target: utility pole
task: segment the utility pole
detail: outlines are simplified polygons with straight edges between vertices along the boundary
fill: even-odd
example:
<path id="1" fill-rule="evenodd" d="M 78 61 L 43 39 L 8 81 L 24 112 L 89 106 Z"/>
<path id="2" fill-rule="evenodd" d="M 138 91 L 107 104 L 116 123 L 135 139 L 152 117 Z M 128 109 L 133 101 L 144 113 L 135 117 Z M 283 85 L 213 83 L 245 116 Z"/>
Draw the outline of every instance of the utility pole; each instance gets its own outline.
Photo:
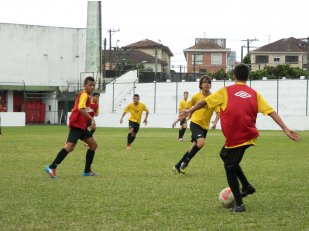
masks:
<path id="1" fill-rule="evenodd" d="M 244 41 L 248 44 L 245 46 L 242 46 L 242 50 L 243 48 L 244 47 L 248 48 L 247 49 L 247 54 L 249 57 L 250 59 L 250 44 L 255 41 L 259 41 L 255 38 L 254 39 L 250 39 L 242 40 L 240 41 Z M 243 57 L 242 60 L 240 61 L 243 61 Z"/>
<path id="2" fill-rule="evenodd" d="M 109 34 L 109 69 L 111 72 L 112 68 L 112 62 L 111 57 L 112 49 L 111 51 L 112 47 L 112 39 L 111 41 L 112 32 L 117 32 L 121 31 L 119 29 L 115 30 L 114 29 L 110 29 L 108 30 Z"/>

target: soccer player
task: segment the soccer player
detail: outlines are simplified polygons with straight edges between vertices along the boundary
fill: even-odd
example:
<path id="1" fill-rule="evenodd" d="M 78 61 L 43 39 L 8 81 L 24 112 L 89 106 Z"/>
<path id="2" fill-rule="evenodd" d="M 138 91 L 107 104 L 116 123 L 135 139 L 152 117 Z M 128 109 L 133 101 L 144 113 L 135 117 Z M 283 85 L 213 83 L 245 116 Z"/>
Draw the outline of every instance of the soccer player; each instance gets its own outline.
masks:
<path id="1" fill-rule="evenodd" d="M 91 100 L 89 108 L 90 109 L 88 113 L 89 113 L 92 118 L 97 117 L 99 114 L 99 102 L 100 94 L 96 92 L 92 94 L 91 99 Z M 91 129 L 90 132 L 93 135 L 95 131 L 95 129 Z M 91 125 L 91 121 L 89 121 L 88 126 L 90 127 Z"/>
<path id="2" fill-rule="evenodd" d="M 176 165 L 171 169 L 177 174 L 185 174 L 186 169 L 189 163 L 199 150 L 202 149 L 205 144 L 206 135 L 209 129 L 210 120 L 215 110 L 214 108 L 210 109 L 206 107 L 196 111 L 192 115 L 190 125 L 190 129 L 192 134 L 191 139 L 192 144 L 189 150 L 186 151 L 186 152 Z M 193 106 L 201 100 L 204 99 L 211 94 L 210 90 L 211 86 L 211 78 L 207 76 L 202 76 L 199 83 L 200 92 L 194 95 L 188 104 L 189 108 Z M 217 108 L 216 111 L 217 112 L 215 120 L 214 120 L 212 128 L 215 128 L 217 123 L 219 119 L 219 108 Z M 186 117 L 179 116 L 177 120 L 172 124 L 173 128 L 176 124 L 176 123 Z"/>
<path id="3" fill-rule="evenodd" d="M 179 130 L 178 141 L 183 142 L 185 142 L 184 138 L 183 138 L 187 128 L 187 120 L 186 118 L 182 118 L 184 119 L 180 120 L 180 126 Z M 183 110 L 187 108 L 188 108 L 188 96 L 189 94 L 186 90 L 183 94 L 183 96 L 184 98 L 180 101 L 179 106 L 179 113 Z"/>
<path id="4" fill-rule="evenodd" d="M 91 102 L 90 102 L 88 114 L 93 118 L 98 116 L 99 114 L 99 102 L 100 94 L 96 92 L 94 92 L 91 97 Z M 90 133 L 93 135 L 96 129 L 92 129 L 91 128 Z M 91 120 L 89 120 L 88 123 L 88 127 L 92 126 L 91 125 Z M 88 145 L 84 142 L 83 141 L 84 145 L 84 146 L 88 147 Z"/>
<path id="5" fill-rule="evenodd" d="M 84 90 L 79 93 L 76 100 L 71 114 L 69 118 L 69 126 L 70 130 L 68 136 L 67 141 L 54 160 L 50 165 L 45 167 L 45 172 L 49 174 L 51 178 L 55 179 L 58 178 L 56 171 L 57 168 L 64 159 L 66 158 L 67 154 L 73 151 L 79 138 L 83 141 L 88 145 L 88 149 L 86 153 L 86 161 L 83 176 L 96 176 L 96 174 L 91 170 L 91 166 L 94 158 L 95 152 L 97 145 L 96 141 L 88 129 L 87 129 L 89 119 L 91 122 L 90 128 L 95 130 L 96 126 L 95 121 L 91 115 L 87 112 L 90 112 L 90 100 L 89 96 L 94 89 L 95 81 L 93 77 L 87 77 L 84 81 Z"/>
<path id="6" fill-rule="evenodd" d="M 227 87 L 222 88 L 213 94 L 198 103 L 193 107 L 182 112 L 184 116 L 188 116 L 200 108 L 206 107 L 213 108 L 219 106 L 222 131 L 226 139 L 225 143 L 220 152 L 221 159 L 223 160 L 228 184 L 232 191 L 236 202 L 236 206 L 230 209 L 231 212 L 241 212 L 246 211 L 242 198 L 247 196 L 247 195 L 255 193 L 256 189 L 249 182 L 241 168 L 240 163 L 247 148 L 256 144 L 256 140 L 259 135 L 256 125 L 257 114 L 260 112 L 271 117 L 281 128 L 289 138 L 295 141 L 300 141 L 301 139 L 300 135 L 296 132 L 289 129 L 285 124 L 280 117 L 261 95 L 253 89 L 245 84 L 249 77 L 249 67 L 244 64 L 237 64 L 233 72 L 234 76 L 235 84 Z M 240 190 L 238 179 L 242 185 L 242 189 Z"/>
<path id="7" fill-rule="evenodd" d="M 139 102 L 140 98 L 138 94 L 134 94 L 133 98 L 133 102 L 131 103 L 125 108 L 120 120 L 120 123 L 124 122 L 123 121 L 124 116 L 129 112 L 130 113 L 129 124 L 129 132 L 127 138 L 127 150 L 131 149 L 133 141 L 134 141 L 139 130 L 141 119 L 143 112 L 147 112 L 143 122 L 147 125 L 147 120 L 149 112 L 145 104 Z"/>

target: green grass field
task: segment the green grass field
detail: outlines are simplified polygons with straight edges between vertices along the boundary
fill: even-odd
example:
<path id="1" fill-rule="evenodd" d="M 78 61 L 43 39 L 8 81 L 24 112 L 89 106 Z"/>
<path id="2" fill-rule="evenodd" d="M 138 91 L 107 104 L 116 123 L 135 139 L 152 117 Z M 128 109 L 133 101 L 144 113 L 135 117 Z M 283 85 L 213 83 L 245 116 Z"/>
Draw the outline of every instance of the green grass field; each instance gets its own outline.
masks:
<path id="1" fill-rule="evenodd" d="M 224 140 L 220 131 L 209 131 L 206 145 L 191 162 L 185 176 L 173 175 L 171 168 L 184 153 L 189 146 L 189 142 L 177 143 L 178 129 L 161 129 L 141 128 L 131 150 L 125 150 L 127 129 L 119 128 L 99 128 L 95 134 L 99 145 L 93 164 L 93 170 L 101 175 L 97 177 L 85 177 L 81 175 L 84 168 L 86 148 L 80 143 L 58 168 L 59 180 L 51 180 L 44 171 L 44 167 L 53 160 L 65 141 L 69 129 L 64 126 L 27 126 L 18 128 L 1 128 L 4 135 L 0 137 L 0 174 L 0 230 L 220 230 L 294 230 L 309 230 L 309 163 L 309 131 L 300 132 L 304 141 L 297 143 L 290 141 L 282 131 L 262 131 L 257 146 L 248 149 L 242 162 L 243 170 L 257 190 L 255 194 L 244 199 L 248 212 L 234 214 L 221 207 L 218 198 L 219 192 L 227 186 L 223 165 L 218 153 Z M 188 129 L 185 138 L 189 140 L 190 133 Z"/>

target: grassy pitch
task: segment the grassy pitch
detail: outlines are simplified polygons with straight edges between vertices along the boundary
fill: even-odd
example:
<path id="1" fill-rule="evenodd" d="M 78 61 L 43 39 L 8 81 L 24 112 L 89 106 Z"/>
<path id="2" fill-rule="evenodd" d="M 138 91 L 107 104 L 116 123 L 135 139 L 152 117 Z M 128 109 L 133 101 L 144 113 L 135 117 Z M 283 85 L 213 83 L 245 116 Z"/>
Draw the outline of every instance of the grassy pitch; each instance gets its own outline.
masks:
<path id="1" fill-rule="evenodd" d="M 220 206 L 218 193 L 227 186 L 223 165 L 218 153 L 224 141 L 221 131 L 209 131 L 205 146 L 190 163 L 185 176 L 175 176 L 170 169 L 179 160 L 190 145 L 189 140 L 190 133 L 189 128 L 185 135 L 187 142 L 177 142 L 178 129 L 161 129 L 141 128 L 131 150 L 126 150 L 127 129 L 119 128 L 98 128 L 95 134 L 99 146 L 93 164 L 93 170 L 101 175 L 97 177 L 82 177 L 84 166 L 86 148 L 80 143 L 58 168 L 59 180 L 51 180 L 44 171 L 44 167 L 53 160 L 65 141 L 68 133 L 68 128 L 64 126 L 27 126 L 18 128 L 2 128 L 4 135 L 0 137 L 0 230 L 208 230 L 251 230 L 309 230 L 309 202 L 308 198 L 309 186 L 309 131 L 300 132 L 304 141 L 297 143 L 290 141 L 282 131 L 261 131 L 257 146 L 248 149 L 241 164 L 249 180 L 257 189 L 256 193 L 244 199 L 247 212 L 233 215 Z"/>

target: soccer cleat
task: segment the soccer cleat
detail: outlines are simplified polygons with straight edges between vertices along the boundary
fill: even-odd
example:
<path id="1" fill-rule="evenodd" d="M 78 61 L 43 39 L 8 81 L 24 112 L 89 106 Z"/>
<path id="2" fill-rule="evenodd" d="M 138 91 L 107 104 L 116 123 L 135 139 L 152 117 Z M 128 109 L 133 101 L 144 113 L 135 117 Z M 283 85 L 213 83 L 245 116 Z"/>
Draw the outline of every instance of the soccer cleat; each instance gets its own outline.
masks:
<path id="1" fill-rule="evenodd" d="M 50 166 L 46 166 L 45 168 L 45 172 L 49 174 L 49 176 L 53 179 L 57 179 L 58 177 L 56 174 L 56 169 L 52 169 L 48 167 Z"/>
<path id="2" fill-rule="evenodd" d="M 243 187 L 240 193 L 241 195 L 241 197 L 245 197 L 251 194 L 253 194 L 257 191 L 255 189 L 252 185 L 248 185 L 248 186 Z"/>
<path id="3" fill-rule="evenodd" d="M 181 167 L 180 165 L 180 169 L 179 169 L 181 174 L 185 174 L 187 166 L 188 166 L 188 163 L 182 162 Z"/>
<path id="4" fill-rule="evenodd" d="M 241 206 L 235 206 L 229 209 L 228 210 L 228 211 L 233 212 L 242 212 L 246 211 L 246 209 L 244 205 L 244 204 L 239 205 Z"/>
<path id="5" fill-rule="evenodd" d="M 173 166 L 172 170 L 175 174 L 179 175 L 177 174 L 180 174 L 180 169 L 175 166 Z"/>
<path id="6" fill-rule="evenodd" d="M 132 147 L 132 145 L 130 144 L 129 145 L 128 143 L 127 148 L 129 151 Z"/>
<path id="7" fill-rule="evenodd" d="M 82 175 L 85 176 L 99 176 L 99 175 L 91 171 L 89 172 L 86 173 L 85 171 Z"/>

